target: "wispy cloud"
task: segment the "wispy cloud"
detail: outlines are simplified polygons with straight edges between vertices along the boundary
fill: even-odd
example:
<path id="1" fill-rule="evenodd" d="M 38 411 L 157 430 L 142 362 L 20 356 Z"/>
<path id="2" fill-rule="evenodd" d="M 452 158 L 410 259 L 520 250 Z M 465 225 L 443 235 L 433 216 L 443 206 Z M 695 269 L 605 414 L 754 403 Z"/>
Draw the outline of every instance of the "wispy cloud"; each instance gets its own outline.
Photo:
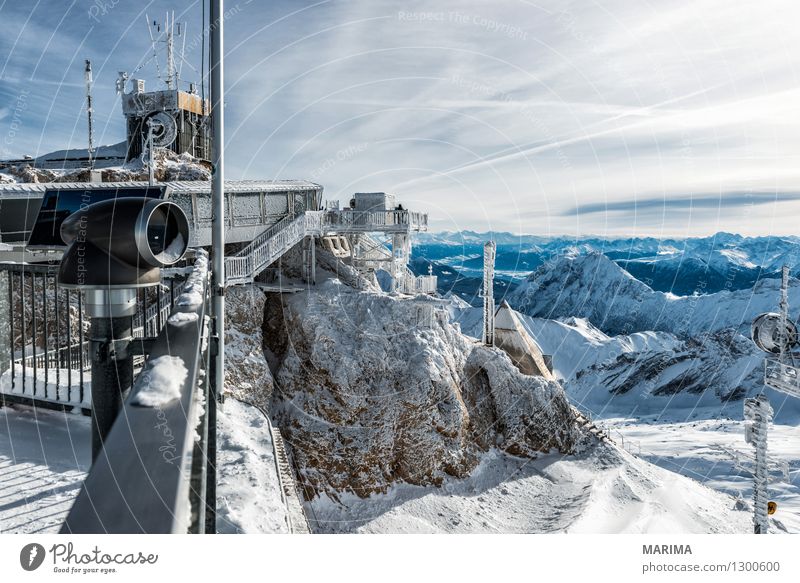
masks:
<path id="1" fill-rule="evenodd" d="M 266 3 L 230 0 L 226 32 L 226 110 L 228 177 L 316 178 L 333 198 L 345 198 L 355 190 L 394 190 L 409 203 L 431 212 L 440 228 L 561 233 L 697 234 L 718 229 L 743 232 L 794 231 L 800 188 L 800 118 L 796 114 L 800 85 L 795 27 L 800 6 L 790 0 L 738 4 L 720 0 L 681 0 L 659 5 L 612 0 L 602 2 L 442 0 L 434 5 L 420 0 L 326 0 Z M 64 139 L 80 142 L 82 125 L 80 71 L 65 76 L 76 47 L 90 26 L 95 26 L 82 51 L 98 60 L 96 110 L 107 115 L 104 142 L 117 141 L 124 131 L 112 83 L 118 70 L 130 70 L 150 54 L 139 6 L 124 2 L 99 25 L 54 0 L 43 0 L 37 10 L 3 7 L 2 14 L 18 31 L 29 15 L 33 33 L 25 32 L 12 51 L 13 34 L 0 43 L 9 56 L 0 84 L 0 94 L 13 101 L 18 82 L 42 56 L 41 39 L 58 29 L 35 78 L 65 84 L 54 94 L 51 86 L 39 85 L 25 123 L 44 148 L 64 147 Z M 189 0 L 155 1 L 146 10 L 153 15 L 175 7 L 197 29 L 200 5 Z M 60 102 L 46 125 L 35 126 L 55 98 Z M 14 146 L 20 150 L 38 141 L 21 137 Z M 759 193 L 757 201 L 740 202 L 745 192 Z M 199 69 L 199 51 L 192 51 L 193 62 Z M 0 133 L 8 126 L 8 116 L 0 122 Z"/>
<path id="2" fill-rule="evenodd" d="M 673 209 L 724 209 L 769 204 L 786 201 L 800 201 L 800 192 L 746 192 L 705 193 L 699 194 L 670 195 L 669 197 L 620 200 L 609 202 L 596 202 L 579 205 L 564 211 L 562 216 L 587 215 L 601 213 L 629 213 L 659 211 Z"/>

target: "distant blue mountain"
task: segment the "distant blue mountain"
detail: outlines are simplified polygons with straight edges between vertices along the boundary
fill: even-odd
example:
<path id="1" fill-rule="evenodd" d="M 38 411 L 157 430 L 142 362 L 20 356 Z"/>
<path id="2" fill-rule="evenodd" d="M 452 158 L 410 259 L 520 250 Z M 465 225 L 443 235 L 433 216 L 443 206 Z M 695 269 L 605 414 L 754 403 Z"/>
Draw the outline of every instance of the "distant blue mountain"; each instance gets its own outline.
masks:
<path id="1" fill-rule="evenodd" d="M 440 277 L 440 292 L 453 291 L 474 305 L 480 285 L 483 262 L 483 244 L 492 238 L 497 244 L 496 271 L 505 291 L 509 291 L 530 273 L 546 263 L 565 255 L 601 253 L 654 290 L 682 296 L 751 288 L 760 279 L 777 277 L 782 265 L 788 264 L 793 275 L 800 275 L 800 237 L 788 236 L 747 237 L 723 232 L 707 237 L 685 239 L 573 237 L 545 237 L 498 232 L 478 233 L 471 231 L 420 234 L 412 251 L 412 269 L 420 273 L 427 273 L 429 264 Z"/>

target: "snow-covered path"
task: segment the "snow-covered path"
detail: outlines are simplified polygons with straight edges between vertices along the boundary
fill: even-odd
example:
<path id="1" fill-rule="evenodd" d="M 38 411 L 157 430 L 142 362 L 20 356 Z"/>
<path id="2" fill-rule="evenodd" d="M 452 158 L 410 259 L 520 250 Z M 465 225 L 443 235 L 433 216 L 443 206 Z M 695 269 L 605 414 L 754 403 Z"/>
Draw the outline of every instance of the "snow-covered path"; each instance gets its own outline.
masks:
<path id="1" fill-rule="evenodd" d="M 90 418 L 79 415 L 16 406 L 0 408 L 0 532 L 29 533 L 41 532 L 50 533 L 57 532 L 80 488 L 91 460 L 90 435 Z"/>
<path id="2" fill-rule="evenodd" d="M 742 420 L 702 418 L 713 415 L 709 412 L 701 412 L 698 420 L 686 421 L 687 416 L 676 414 L 674 420 L 643 417 L 637 420 L 623 417 L 603 419 L 600 424 L 612 430 L 612 437 L 624 436 L 627 447 L 634 451 L 641 449 L 641 458 L 666 469 L 685 475 L 714 489 L 735 496 L 740 493 L 749 506 L 752 496 L 752 475 L 737 462 L 737 458 L 747 467 L 753 467 L 746 461 L 753 457 L 753 447 L 744 441 L 744 429 Z M 770 426 L 768 437 L 768 450 L 771 458 L 787 462 L 789 466 L 789 482 L 773 481 L 769 488 L 770 499 L 778 503 L 778 511 L 774 516 L 772 532 L 800 533 L 800 426 L 777 423 Z"/>
<path id="3" fill-rule="evenodd" d="M 229 398 L 218 412 L 218 437 L 217 530 L 221 533 L 287 533 L 286 508 L 281 496 L 271 439 L 266 419 L 258 409 Z"/>
<path id="4" fill-rule="evenodd" d="M 342 497 L 340 504 L 325 498 L 310 504 L 312 527 L 316 532 L 423 532 L 466 533 L 483 532 L 516 533 L 724 533 L 748 532 L 749 514 L 733 510 L 734 500 L 682 476 L 644 462 L 628 454 L 602 447 L 578 456 L 545 455 L 534 461 L 516 458 L 494 451 L 489 453 L 466 480 L 445 480 L 443 488 L 428 488 L 406 485 L 395 486 L 386 494 L 363 500 L 351 495 Z"/>

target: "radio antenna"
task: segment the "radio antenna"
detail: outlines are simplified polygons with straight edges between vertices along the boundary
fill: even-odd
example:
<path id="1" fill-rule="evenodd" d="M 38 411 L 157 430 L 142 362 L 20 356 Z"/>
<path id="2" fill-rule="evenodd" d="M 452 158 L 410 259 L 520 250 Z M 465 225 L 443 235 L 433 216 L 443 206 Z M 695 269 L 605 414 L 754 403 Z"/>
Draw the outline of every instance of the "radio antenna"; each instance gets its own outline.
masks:
<path id="1" fill-rule="evenodd" d="M 88 156 L 89 168 L 93 169 L 93 154 L 94 150 L 93 141 L 93 111 L 91 90 L 93 81 L 92 74 L 91 61 L 87 59 L 85 62 L 85 77 L 87 100 L 88 141 Z"/>

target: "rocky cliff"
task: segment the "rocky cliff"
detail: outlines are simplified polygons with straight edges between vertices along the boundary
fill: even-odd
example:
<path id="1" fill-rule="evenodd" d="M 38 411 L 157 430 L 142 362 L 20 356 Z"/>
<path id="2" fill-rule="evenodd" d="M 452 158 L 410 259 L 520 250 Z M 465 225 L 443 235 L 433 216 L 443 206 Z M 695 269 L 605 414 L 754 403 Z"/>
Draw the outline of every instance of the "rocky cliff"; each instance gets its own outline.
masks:
<path id="1" fill-rule="evenodd" d="M 277 358 L 272 412 L 292 448 L 307 498 L 321 491 L 330 494 L 347 491 L 363 496 L 385 491 L 391 483 L 439 484 L 446 475 L 464 477 L 475 467 L 482 452 L 494 446 L 516 455 L 531 456 L 554 449 L 566 454 L 573 451 L 579 438 L 565 395 L 557 383 L 519 373 L 503 351 L 482 347 L 460 334 L 434 300 L 392 297 L 377 293 L 358 292 L 331 279 L 310 294 L 276 296 L 268 302 L 264 324 L 266 347 Z"/>

